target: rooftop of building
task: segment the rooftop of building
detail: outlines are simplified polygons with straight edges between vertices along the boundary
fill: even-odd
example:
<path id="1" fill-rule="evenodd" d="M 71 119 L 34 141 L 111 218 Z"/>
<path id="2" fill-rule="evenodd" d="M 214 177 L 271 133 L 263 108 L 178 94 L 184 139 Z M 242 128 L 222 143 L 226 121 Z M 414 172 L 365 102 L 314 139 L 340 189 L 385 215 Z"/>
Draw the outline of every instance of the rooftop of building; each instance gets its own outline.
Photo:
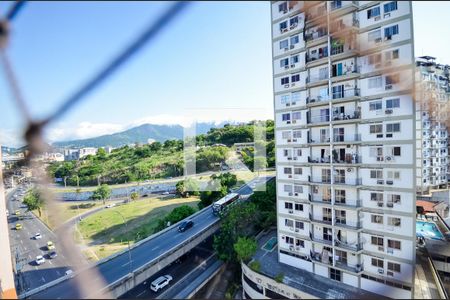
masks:
<path id="1" fill-rule="evenodd" d="M 371 299 L 375 298 L 380 299 L 389 299 L 380 295 L 344 284 L 312 273 L 307 271 L 278 262 L 278 248 L 275 247 L 270 251 L 263 248 L 267 241 L 274 237 L 276 238 L 277 234 L 276 230 L 272 230 L 259 237 L 258 241 L 258 249 L 253 258 L 261 262 L 260 273 L 272 278 L 281 273 L 285 274 L 284 275 L 283 283 L 296 289 L 322 299 Z"/>
<path id="2" fill-rule="evenodd" d="M 424 212 L 434 212 L 435 210 L 435 205 L 439 203 L 423 200 L 416 200 L 416 206 L 418 207 L 422 207 L 424 210 Z"/>

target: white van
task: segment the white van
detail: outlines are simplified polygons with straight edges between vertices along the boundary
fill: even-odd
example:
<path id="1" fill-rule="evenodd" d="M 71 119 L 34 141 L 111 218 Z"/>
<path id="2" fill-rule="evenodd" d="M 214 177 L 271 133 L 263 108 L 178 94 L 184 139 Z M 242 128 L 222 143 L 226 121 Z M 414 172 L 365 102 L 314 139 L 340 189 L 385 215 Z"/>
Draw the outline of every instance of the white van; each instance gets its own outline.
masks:
<path id="1" fill-rule="evenodd" d="M 159 292 L 157 291 L 163 288 L 170 283 L 171 280 L 172 282 L 172 276 L 168 275 L 163 275 L 165 276 L 161 276 L 155 280 L 151 283 L 151 290 L 155 292 Z"/>

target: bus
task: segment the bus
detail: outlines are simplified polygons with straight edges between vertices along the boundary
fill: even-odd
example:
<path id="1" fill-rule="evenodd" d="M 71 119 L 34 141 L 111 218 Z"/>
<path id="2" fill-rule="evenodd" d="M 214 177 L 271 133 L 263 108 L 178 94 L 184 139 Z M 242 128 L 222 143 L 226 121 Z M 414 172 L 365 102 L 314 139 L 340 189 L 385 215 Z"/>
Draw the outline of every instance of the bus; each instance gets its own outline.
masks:
<path id="1" fill-rule="evenodd" d="M 231 193 L 213 203 L 212 208 L 213 213 L 214 215 L 218 215 L 220 214 L 227 209 L 228 206 L 236 202 L 240 197 L 240 195 L 236 193 Z"/>

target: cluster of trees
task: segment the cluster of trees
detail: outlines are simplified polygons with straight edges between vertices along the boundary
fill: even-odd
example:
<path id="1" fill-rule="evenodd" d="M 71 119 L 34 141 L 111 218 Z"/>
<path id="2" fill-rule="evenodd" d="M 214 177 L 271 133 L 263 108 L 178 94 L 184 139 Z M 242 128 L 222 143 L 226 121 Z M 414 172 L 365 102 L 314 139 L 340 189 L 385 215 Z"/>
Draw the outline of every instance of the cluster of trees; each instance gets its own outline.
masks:
<path id="1" fill-rule="evenodd" d="M 32 189 L 27 192 L 27 193 L 24 198 L 23 203 L 28 206 L 27 207 L 27 211 L 31 211 L 36 210 L 38 211 L 39 217 L 41 217 L 42 211 L 41 210 L 44 205 L 44 199 L 41 192 L 37 189 Z"/>
<path id="2" fill-rule="evenodd" d="M 269 167 L 275 167 L 275 143 L 274 140 L 263 143 L 265 144 L 256 147 L 266 147 L 266 157 L 259 156 L 255 157 L 254 153 L 255 151 L 254 147 L 249 147 L 242 149 L 241 153 L 242 160 L 247 167 L 252 171 L 258 170 L 263 169 Z"/>
<path id="3" fill-rule="evenodd" d="M 270 181 L 266 187 L 266 191 L 256 191 L 247 201 L 238 203 L 229 209 L 228 213 L 223 216 L 223 220 L 219 234 L 214 236 L 214 248 L 221 260 L 232 263 L 238 263 L 241 259 L 246 260 L 250 258 L 256 251 L 256 242 L 252 236 L 257 232 L 263 229 L 269 228 L 271 226 L 276 225 L 276 198 L 275 181 Z"/>
<path id="4" fill-rule="evenodd" d="M 211 180 L 209 181 L 205 191 L 200 192 L 200 201 L 198 204 L 199 209 L 202 209 L 213 203 L 215 201 L 223 197 L 229 193 L 232 187 L 237 184 L 237 179 L 236 175 L 229 173 L 223 173 L 218 175 L 214 174 L 210 177 Z"/>
<path id="5" fill-rule="evenodd" d="M 156 228 L 156 232 L 162 230 L 168 226 L 169 224 L 169 226 L 178 222 L 188 217 L 196 212 L 196 210 L 192 207 L 187 205 L 183 205 L 173 209 L 165 218 L 161 219 L 158 220 L 158 224 Z"/>

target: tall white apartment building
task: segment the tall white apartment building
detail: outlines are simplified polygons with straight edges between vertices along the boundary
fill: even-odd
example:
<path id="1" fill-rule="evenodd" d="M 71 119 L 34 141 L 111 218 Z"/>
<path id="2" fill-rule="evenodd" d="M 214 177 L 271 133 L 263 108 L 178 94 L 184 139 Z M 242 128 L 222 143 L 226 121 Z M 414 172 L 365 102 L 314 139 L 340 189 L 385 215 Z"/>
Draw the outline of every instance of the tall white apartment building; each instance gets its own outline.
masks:
<path id="1" fill-rule="evenodd" d="M 416 187 L 416 110 L 412 95 L 414 68 L 412 6 L 410 1 L 273 1 L 271 5 L 273 54 L 273 72 L 277 178 L 278 254 L 279 262 L 328 278 L 333 281 L 393 298 L 412 298 L 414 294 Z"/>
<path id="2" fill-rule="evenodd" d="M 449 162 L 448 157 L 448 122 L 449 118 L 448 114 L 450 107 L 450 87 L 449 80 L 450 66 L 436 63 L 434 57 L 428 56 L 421 56 L 416 61 L 416 96 L 417 102 L 416 109 L 417 163 L 417 184 L 418 192 L 425 193 L 432 189 L 446 188 L 448 183 Z"/>

